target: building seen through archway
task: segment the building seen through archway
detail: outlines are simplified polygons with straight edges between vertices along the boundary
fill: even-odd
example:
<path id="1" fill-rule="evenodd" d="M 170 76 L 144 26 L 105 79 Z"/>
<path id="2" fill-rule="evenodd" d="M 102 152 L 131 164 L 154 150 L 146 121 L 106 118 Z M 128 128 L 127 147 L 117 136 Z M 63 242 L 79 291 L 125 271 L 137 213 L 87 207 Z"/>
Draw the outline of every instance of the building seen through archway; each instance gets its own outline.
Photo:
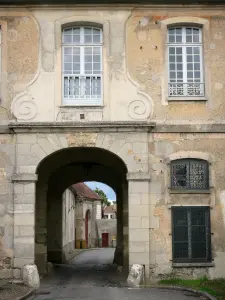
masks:
<path id="1" fill-rule="evenodd" d="M 36 187 L 35 230 L 35 262 L 37 265 L 40 273 L 47 273 L 47 262 L 58 263 L 63 263 L 68 259 L 69 255 L 74 248 L 80 248 L 112 246 L 113 241 L 115 238 L 115 231 L 107 223 L 117 224 L 116 233 L 116 246 L 114 260 L 118 265 L 128 266 L 128 234 L 124 232 L 123 228 L 128 225 L 127 200 L 128 191 L 126 178 L 127 170 L 126 166 L 122 160 L 114 154 L 106 150 L 91 147 L 89 148 L 73 148 L 63 149 L 48 156 L 41 161 L 37 169 L 38 179 Z M 96 193 L 92 192 L 84 182 L 89 181 L 97 181 L 102 182 L 112 187 L 117 196 L 117 220 L 101 220 L 101 199 Z M 106 236 L 108 240 L 108 246 L 106 242 Z"/>

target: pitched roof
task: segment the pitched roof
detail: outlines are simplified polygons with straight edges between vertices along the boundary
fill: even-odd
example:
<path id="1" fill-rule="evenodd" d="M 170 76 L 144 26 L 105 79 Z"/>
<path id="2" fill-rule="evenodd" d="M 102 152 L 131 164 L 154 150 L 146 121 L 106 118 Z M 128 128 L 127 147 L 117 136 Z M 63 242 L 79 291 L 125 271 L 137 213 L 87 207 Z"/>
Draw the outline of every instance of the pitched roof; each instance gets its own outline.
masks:
<path id="1" fill-rule="evenodd" d="M 82 183 L 75 183 L 77 184 L 73 184 L 72 187 L 78 195 L 80 195 L 87 198 L 97 200 L 101 200 L 101 197 L 87 186 L 86 184 Z"/>
<path id="2" fill-rule="evenodd" d="M 104 213 L 108 214 L 107 213 L 113 214 L 111 213 L 116 213 L 116 205 L 109 205 L 111 206 L 106 206 L 104 209 Z"/>

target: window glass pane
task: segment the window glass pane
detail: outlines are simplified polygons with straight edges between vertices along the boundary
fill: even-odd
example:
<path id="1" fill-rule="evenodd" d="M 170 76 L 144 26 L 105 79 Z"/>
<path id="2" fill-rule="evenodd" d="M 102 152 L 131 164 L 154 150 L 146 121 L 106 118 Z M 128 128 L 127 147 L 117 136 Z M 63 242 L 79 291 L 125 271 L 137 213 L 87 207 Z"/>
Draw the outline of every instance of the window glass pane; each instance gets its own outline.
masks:
<path id="1" fill-rule="evenodd" d="M 73 54 L 75 55 L 79 55 L 80 57 L 80 48 L 78 47 L 73 47 Z"/>
<path id="2" fill-rule="evenodd" d="M 183 69 L 183 65 L 179 63 L 177 65 L 177 70 L 182 70 Z"/>
<path id="3" fill-rule="evenodd" d="M 174 43 L 175 41 L 175 36 L 171 35 L 169 35 L 169 43 Z"/>
<path id="4" fill-rule="evenodd" d="M 206 230 L 205 226 L 192 226 L 191 236 L 193 241 L 200 242 L 205 242 L 206 240 Z"/>
<path id="5" fill-rule="evenodd" d="M 177 242 L 181 242 L 188 241 L 188 227 L 186 226 L 178 226 L 174 228 L 174 241 Z"/>
<path id="6" fill-rule="evenodd" d="M 93 38 L 93 43 L 100 43 L 101 42 L 100 37 L 101 39 L 100 35 L 94 35 Z"/>
<path id="7" fill-rule="evenodd" d="M 66 63 L 70 63 L 68 62 L 72 63 L 72 55 L 65 55 L 64 58 L 64 62 Z"/>
<path id="8" fill-rule="evenodd" d="M 87 55 L 89 54 L 92 55 L 92 47 L 85 47 L 84 50 L 84 54 Z"/>
<path id="9" fill-rule="evenodd" d="M 78 44 L 80 43 L 80 36 L 78 35 L 73 35 L 73 43 Z"/>
<path id="10" fill-rule="evenodd" d="M 84 43 L 92 43 L 92 35 L 85 35 L 84 38 Z"/>
<path id="11" fill-rule="evenodd" d="M 71 47 L 64 47 L 64 54 L 72 54 L 73 48 Z"/>
<path id="12" fill-rule="evenodd" d="M 68 43 L 72 43 L 72 35 L 64 35 L 63 38 L 63 43 L 70 44 Z"/>
<path id="13" fill-rule="evenodd" d="M 175 259 L 181 260 L 182 259 L 188 259 L 188 244 L 187 242 L 185 243 L 174 243 L 173 255 Z"/>
<path id="14" fill-rule="evenodd" d="M 188 166 L 186 162 L 180 161 L 181 162 L 172 163 L 172 172 L 171 176 L 172 182 L 172 187 L 175 188 L 187 188 L 188 186 Z"/>
<path id="15" fill-rule="evenodd" d="M 200 63 L 195 63 L 194 66 L 195 71 L 196 70 L 200 70 Z"/>
<path id="16" fill-rule="evenodd" d="M 92 73 L 92 63 L 85 63 L 85 73 L 89 74 Z"/>
<path id="17" fill-rule="evenodd" d="M 170 72 L 170 78 L 172 79 L 176 78 L 176 73 L 174 72 Z"/>
<path id="18" fill-rule="evenodd" d="M 169 55 L 169 62 L 175 62 L 175 56 L 173 55 Z"/>
<path id="19" fill-rule="evenodd" d="M 192 28 L 186 28 L 186 34 L 191 35 L 192 33 Z"/>
<path id="20" fill-rule="evenodd" d="M 78 55 L 74 55 L 73 58 L 73 62 L 78 62 L 76 63 L 80 62 L 80 56 Z"/>
<path id="21" fill-rule="evenodd" d="M 73 66 L 73 73 L 75 74 L 79 74 L 80 72 L 80 64 L 76 63 L 74 63 Z"/>
<path id="22" fill-rule="evenodd" d="M 95 54 L 99 55 L 101 52 L 101 48 L 99 47 L 95 47 L 94 46 L 93 51 L 94 56 Z"/>
<path id="23" fill-rule="evenodd" d="M 92 35 L 92 28 L 85 27 L 84 30 L 84 34 L 87 35 Z"/>
<path id="24" fill-rule="evenodd" d="M 170 71 L 171 70 L 175 70 L 175 64 L 169 64 Z"/>
<path id="25" fill-rule="evenodd" d="M 176 47 L 176 54 L 182 54 L 182 48 L 180 47 Z"/>
<path id="26" fill-rule="evenodd" d="M 183 62 L 183 59 L 181 55 L 177 55 L 179 56 L 176 56 L 176 61 L 179 62 Z"/>
<path id="27" fill-rule="evenodd" d="M 193 47 L 193 51 L 195 51 L 192 53 L 196 54 L 200 54 L 200 47 Z"/>
<path id="28" fill-rule="evenodd" d="M 86 63 L 87 62 L 92 62 L 92 55 L 85 55 L 84 59 Z"/>
<path id="29" fill-rule="evenodd" d="M 200 56 L 198 55 L 194 55 L 194 62 L 200 62 Z"/>
<path id="30" fill-rule="evenodd" d="M 188 63 L 187 66 L 187 70 L 193 70 L 193 64 L 192 63 Z"/>
<path id="31" fill-rule="evenodd" d="M 193 50 L 193 47 L 187 47 L 186 50 L 187 54 L 192 54 Z"/>
<path id="32" fill-rule="evenodd" d="M 100 71 L 100 63 L 94 63 L 93 66 L 93 70 L 98 71 Z"/>
<path id="33" fill-rule="evenodd" d="M 101 62 L 101 56 L 99 55 L 94 55 L 93 57 L 93 61 L 96 62 Z"/>
<path id="34" fill-rule="evenodd" d="M 68 29 L 64 29 L 63 33 L 64 31 L 64 34 L 72 34 L 73 30 L 72 28 L 66 28 Z"/>
<path id="35" fill-rule="evenodd" d="M 190 163 L 190 186 L 193 188 L 197 189 L 201 189 L 208 188 L 206 179 L 207 177 L 206 171 L 207 172 L 206 166 L 204 162 L 198 161 L 197 160 Z"/>
<path id="36" fill-rule="evenodd" d="M 195 43 L 199 43 L 200 42 L 200 38 L 199 35 L 194 35 L 193 38 L 193 42 Z"/>
<path id="37" fill-rule="evenodd" d="M 188 43 L 192 43 L 192 36 L 191 35 L 187 35 L 186 38 L 186 42 Z"/>
<path id="38" fill-rule="evenodd" d="M 173 54 L 174 56 L 175 52 L 175 47 L 169 47 L 169 54 Z"/>
<path id="39" fill-rule="evenodd" d="M 195 243 L 192 243 L 192 259 L 206 260 L 207 257 L 206 252 L 206 243 L 202 243 L 196 242 L 198 243 L 193 242 Z"/>

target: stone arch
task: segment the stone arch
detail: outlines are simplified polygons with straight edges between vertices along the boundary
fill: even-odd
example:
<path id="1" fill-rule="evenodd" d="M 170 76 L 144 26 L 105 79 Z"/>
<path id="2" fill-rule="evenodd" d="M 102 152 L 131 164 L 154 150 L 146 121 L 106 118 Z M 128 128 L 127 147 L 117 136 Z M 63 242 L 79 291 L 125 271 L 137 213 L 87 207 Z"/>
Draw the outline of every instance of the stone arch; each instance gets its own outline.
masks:
<path id="1" fill-rule="evenodd" d="M 36 170 L 38 167 L 45 158 L 59 151 L 69 148 L 74 148 L 78 147 L 87 148 L 96 148 L 104 150 L 109 151 L 121 159 L 125 164 L 129 172 L 144 171 L 142 161 L 142 157 L 140 157 L 140 152 L 136 151 L 132 142 L 132 134 L 129 139 L 129 135 L 116 133 L 95 133 L 79 132 L 75 132 L 70 134 L 52 134 L 38 135 L 36 138 L 36 142 L 31 147 L 31 152 L 32 160 L 36 166 Z"/>
<path id="2" fill-rule="evenodd" d="M 128 253 L 127 249 L 128 245 L 128 233 L 124 233 L 123 227 L 128 225 L 128 215 L 127 211 L 128 203 L 128 187 L 126 177 L 128 171 L 125 163 L 119 156 L 108 150 L 96 147 L 72 147 L 59 150 L 52 153 L 45 157 L 37 166 L 36 171 L 38 178 L 36 187 L 36 263 L 41 273 L 45 273 L 47 260 L 58 263 L 62 262 L 62 246 L 61 244 L 62 236 L 60 235 L 62 223 L 61 210 L 62 212 L 61 196 L 64 190 L 75 183 L 86 181 L 99 181 L 104 183 L 113 188 L 117 195 L 119 209 L 117 226 L 118 236 L 118 248 L 121 248 L 118 256 L 120 259 L 124 256 L 123 251 Z M 123 261 L 128 260 L 126 256 Z M 125 249 L 123 250 L 123 244 Z"/>

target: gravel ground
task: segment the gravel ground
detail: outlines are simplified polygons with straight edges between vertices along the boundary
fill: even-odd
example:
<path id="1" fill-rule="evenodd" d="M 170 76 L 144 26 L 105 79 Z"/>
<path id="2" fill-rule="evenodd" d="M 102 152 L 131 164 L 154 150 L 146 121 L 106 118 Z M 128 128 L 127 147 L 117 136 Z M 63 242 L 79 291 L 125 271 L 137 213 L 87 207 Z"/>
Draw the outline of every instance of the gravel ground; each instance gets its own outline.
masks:
<path id="1" fill-rule="evenodd" d="M 19 297 L 21 297 L 29 292 L 30 289 L 22 284 L 20 284 L 10 283 L 4 280 L 0 280 L 0 300 L 14 300 Z"/>

